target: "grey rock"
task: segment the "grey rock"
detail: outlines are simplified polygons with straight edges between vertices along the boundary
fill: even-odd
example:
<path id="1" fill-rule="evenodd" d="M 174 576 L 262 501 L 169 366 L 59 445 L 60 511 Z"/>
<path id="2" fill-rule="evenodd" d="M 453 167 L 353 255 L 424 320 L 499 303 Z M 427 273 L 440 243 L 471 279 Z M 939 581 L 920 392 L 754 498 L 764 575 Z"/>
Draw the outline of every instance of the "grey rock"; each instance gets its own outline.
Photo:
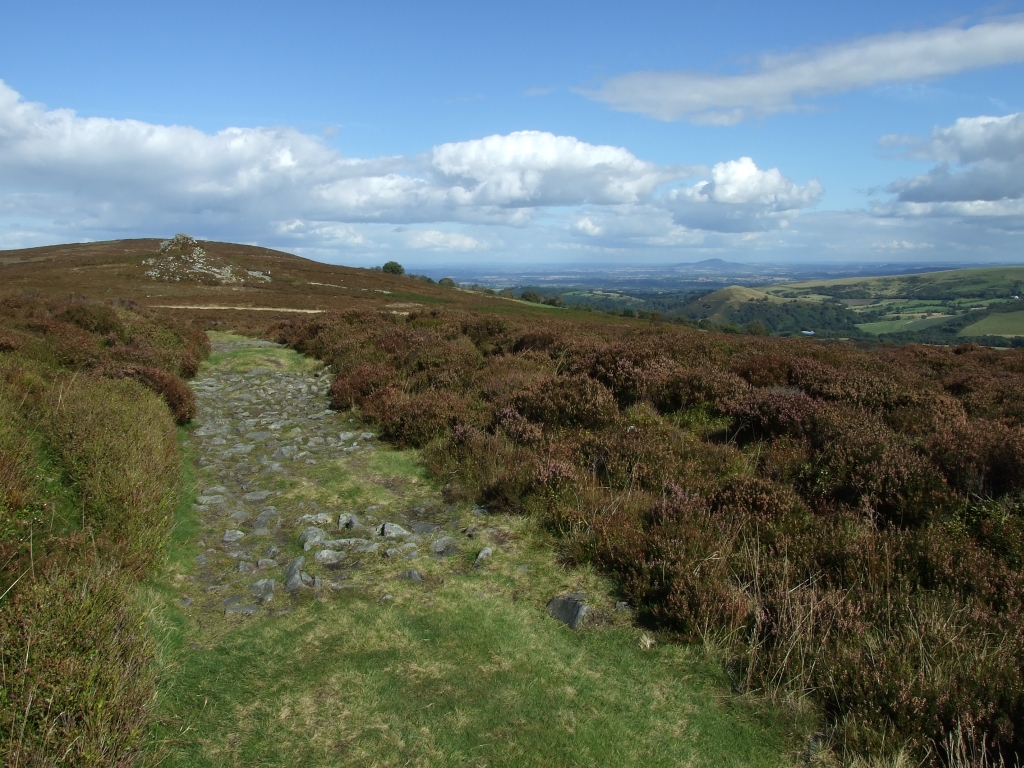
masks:
<path id="1" fill-rule="evenodd" d="M 371 553 L 375 552 L 379 550 L 381 545 L 378 543 L 369 543 L 357 547 L 353 550 L 358 553 Z"/>
<path id="2" fill-rule="evenodd" d="M 219 495 L 228 494 L 228 489 L 224 486 L 218 485 L 202 490 L 202 495 L 210 496 L 215 495 Z"/>
<path id="3" fill-rule="evenodd" d="M 214 495 L 198 495 L 196 498 L 196 502 L 201 505 L 220 505 L 226 503 L 226 498 L 224 495 L 216 494 Z"/>
<path id="4" fill-rule="evenodd" d="M 303 584 L 307 587 L 313 588 L 315 586 L 317 579 L 316 579 L 308 573 L 304 571 L 300 571 L 300 578 Z"/>
<path id="5" fill-rule="evenodd" d="M 347 539 L 323 540 L 318 542 L 318 546 L 324 549 L 331 549 L 335 550 L 352 548 L 370 543 L 368 539 L 360 538 L 345 538 Z"/>
<path id="6" fill-rule="evenodd" d="M 478 554 L 475 561 L 475 566 L 480 566 L 483 562 L 492 557 L 493 551 L 491 547 L 483 547 Z"/>
<path id="7" fill-rule="evenodd" d="M 369 432 L 364 432 L 360 434 L 358 439 L 363 440 L 371 440 L 376 437 L 375 433 Z"/>
<path id="8" fill-rule="evenodd" d="M 241 540 L 246 535 L 242 531 L 234 529 L 228 529 L 223 535 L 223 541 L 226 543 L 232 543 Z"/>
<path id="9" fill-rule="evenodd" d="M 344 561 L 346 554 L 335 550 L 324 549 L 317 552 L 314 557 L 315 562 L 322 565 L 329 566 L 337 565 Z"/>
<path id="10" fill-rule="evenodd" d="M 238 564 L 238 572 L 245 574 L 254 572 L 256 570 L 256 566 L 252 563 L 247 561 L 240 561 Z"/>
<path id="11" fill-rule="evenodd" d="M 303 581 L 301 577 L 301 570 L 305 563 L 305 557 L 299 556 L 288 563 L 284 570 L 284 588 L 287 592 L 292 593 L 297 591 L 303 587 Z"/>
<path id="12" fill-rule="evenodd" d="M 259 612 L 259 607 L 255 605 L 250 605 L 232 604 L 225 607 L 225 614 L 234 614 L 251 615 Z"/>
<path id="13" fill-rule="evenodd" d="M 244 501 L 252 503 L 257 503 L 265 501 L 269 497 L 270 493 L 267 491 L 254 491 L 245 494 L 241 497 Z"/>
<path id="14" fill-rule="evenodd" d="M 389 548 L 384 552 L 384 556 L 389 558 L 397 556 L 401 554 L 401 550 L 397 548 Z"/>
<path id="15" fill-rule="evenodd" d="M 180 600 L 182 607 L 186 608 L 190 607 L 193 603 L 192 599 L 187 596 L 183 596 Z"/>
<path id="16" fill-rule="evenodd" d="M 474 515 L 481 516 L 486 515 L 488 512 L 486 507 L 478 506 L 473 509 L 472 512 Z"/>
<path id="17" fill-rule="evenodd" d="M 423 579 L 421 573 L 415 569 L 410 569 L 400 574 L 399 578 L 406 579 L 415 583 L 422 583 Z"/>
<path id="18" fill-rule="evenodd" d="M 347 441 L 357 436 L 357 432 L 347 431 L 339 434 L 338 436 L 338 440 L 343 441 Z"/>
<path id="19" fill-rule="evenodd" d="M 589 610 L 589 606 L 585 603 L 586 595 L 569 593 L 554 597 L 547 604 L 548 614 L 575 630 L 580 626 Z"/>
<path id="20" fill-rule="evenodd" d="M 235 512 L 228 516 L 229 520 L 235 521 L 240 524 L 248 520 L 252 516 L 248 513 L 240 510 Z"/>
<path id="21" fill-rule="evenodd" d="M 410 532 L 395 523 L 384 522 L 376 532 L 379 535 L 383 537 L 400 537 L 409 535 Z"/>
<path id="22" fill-rule="evenodd" d="M 314 526 L 328 525 L 332 522 L 333 516 L 328 513 L 317 513 L 315 514 L 305 514 L 298 518 L 296 522 L 297 525 L 316 525 Z"/>
<path id="23" fill-rule="evenodd" d="M 410 550 L 405 556 L 406 559 L 416 559 L 420 557 L 420 554 L 418 550 Z"/>
<path id="24" fill-rule="evenodd" d="M 258 569 L 272 568 L 277 566 L 277 561 L 273 559 L 265 558 L 258 560 L 257 565 Z"/>
<path id="25" fill-rule="evenodd" d="M 252 432 L 244 436 L 246 437 L 244 438 L 258 441 L 262 441 L 267 439 L 273 436 L 271 432 L 263 431 L 258 431 L 256 432 Z"/>
<path id="26" fill-rule="evenodd" d="M 454 538 L 450 537 L 443 537 L 431 543 L 430 548 L 433 553 L 443 556 L 448 556 L 458 551 L 458 547 Z"/>
<path id="27" fill-rule="evenodd" d="M 325 532 L 321 529 L 315 526 L 310 526 L 305 529 L 299 537 L 299 544 L 303 546 L 304 550 L 308 551 L 324 540 L 326 536 Z"/>
<path id="28" fill-rule="evenodd" d="M 207 564 L 207 559 L 205 553 L 201 553 L 194 558 L 194 562 L 199 565 L 202 566 Z"/>
<path id="29" fill-rule="evenodd" d="M 276 583 L 274 579 L 261 579 L 251 585 L 250 591 L 253 597 L 261 604 L 269 602 L 273 599 Z"/>
<path id="30" fill-rule="evenodd" d="M 276 449 L 272 455 L 272 459 L 278 460 L 290 458 L 296 454 L 297 450 L 296 446 L 281 446 Z"/>
<path id="31" fill-rule="evenodd" d="M 440 526 L 432 523 L 416 523 L 411 526 L 413 532 L 417 534 L 429 534 L 440 529 Z"/>
<path id="32" fill-rule="evenodd" d="M 380 600 L 382 602 L 389 602 L 394 600 L 394 596 L 389 593 L 381 597 Z"/>
<path id="33" fill-rule="evenodd" d="M 617 601 L 615 604 L 615 611 L 619 612 L 624 611 L 628 611 L 632 610 L 632 606 L 628 602 L 622 601 Z"/>

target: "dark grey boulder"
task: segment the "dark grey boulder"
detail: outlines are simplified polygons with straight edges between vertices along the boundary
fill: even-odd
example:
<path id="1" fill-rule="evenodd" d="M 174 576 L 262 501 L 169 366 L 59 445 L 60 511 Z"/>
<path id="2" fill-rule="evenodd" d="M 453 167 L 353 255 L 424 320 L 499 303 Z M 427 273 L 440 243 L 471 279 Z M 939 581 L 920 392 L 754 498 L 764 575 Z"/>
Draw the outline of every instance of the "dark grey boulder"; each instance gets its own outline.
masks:
<path id="1" fill-rule="evenodd" d="M 380 527 L 376 529 L 376 533 L 380 536 L 385 537 L 400 537 L 409 535 L 409 531 L 397 524 L 388 522 L 384 522 Z"/>
<path id="2" fill-rule="evenodd" d="M 585 603 L 586 595 L 569 593 L 554 597 L 547 604 L 548 614 L 575 630 L 580 626 L 589 610 L 589 606 Z"/>
<path id="3" fill-rule="evenodd" d="M 449 537 L 443 537 L 431 543 L 430 548 L 432 552 L 438 555 L 447 556 L 455 553 L 458 549 L 455 538 Z"/>
<path id="4" fill-rule="evenodd" d="M 284 570 L 284 587 L 287 592 L 292 593 L 304 587 L 301 570 L 305 563 L 305 557 L 300 556 L 290 561 Z"/>
<path id="5" fill-rule="evenodd" d="M 307 551 L 314 547 L 326 538 L 326 533 L 321 529 L 314 526 L 310 526 L 303 531 L 299 538 L 299 543 Z"/>

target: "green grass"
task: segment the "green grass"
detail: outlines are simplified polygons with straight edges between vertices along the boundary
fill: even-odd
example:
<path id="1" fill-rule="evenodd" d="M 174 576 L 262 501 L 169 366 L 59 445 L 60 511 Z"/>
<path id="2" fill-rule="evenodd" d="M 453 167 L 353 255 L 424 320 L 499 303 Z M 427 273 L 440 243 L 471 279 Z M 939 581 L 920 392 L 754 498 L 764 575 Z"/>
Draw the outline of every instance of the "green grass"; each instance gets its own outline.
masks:
<path id="1" fill-rule="evenodd" d="M 349 574 L 341 591 L 306 594 L 294 604 L 281 592 L 267 610 L 253 617 L 224 616 L 221 593 L 205 593 L 193 570 L 200 531 L 187 497 L 177 511 L 167 569 L 145 589 L 151 628 L 160 641 L 160 680 L 153 708 L 157 724 L 150 733 L 152 758 L 163 766 L 456 766 L 775 766 L 790 765 L 797 750 L 793 715 L 729 693 L 721 667 L 702 649 L 655 638 L 633 624 L 630 611 L 616 611 L 613 585 L 592 569 L 565 566 L 558 558 L 557 541 L 530 518 L 494 515 L 480 518 L 463 506 L 450 514 L 482 529 L 475 540 L 459 536 L 463 551 L 448 559 L 389 560 L 371 555 Z M 301 469 L 288 491 L 293 497 L 356 506 L 377 502 L 395 511 L 438 495 L 414 451 L 380 449 Z M 548 598 L 568 591 L 588 593 L 594 612 L 587 628 L 574 633 L 546 615 Z M 495 553 L 481 568 L 474 567 L 476 552 L 487 544 Z M 396 577 L 411 566 L 423 573 L 423 584 Z M 209 481 L 198 469 L 185 479 L 191 488 Z M 265 349 L 249 356 L 250 365 L 265 367 Z M 213 365 L 237 365 L 237 358 L 219 358 Z M 186 611 L 180 599 L 187 595 L 195 601 Z"/>
<path id="2" fill-rule="evenodd" d="M 944 315 L 922 318 L 916 315 L 897 319 L 866 323 L 860 323 L 856 326 L 864 332 L 876 334 L 918 330 L 943 324 L 950 319 L 951 315 Z"/>
<path id="3" fill-rule="evenodd" d="M 961 330 L 959 336 L 969 336 L 999 335 L 1006 336 L 1024 336 L 1024 309 L 1022 311 L 992 314 Z"/>
<path id="4" fill-rule="evenodd" d="M 274 348 L 239 348 L 241 349 L 212 353 L 203 365 L 205 371 L 212 367 L 235 373 L 244 373 L 257 367 L 285 372 L 299 372 L 316 370 L 323 367 L 322 363 L 311 358 L 300 356 L 289 350 Z M 232 334 L 210 331 L 209 335 L 212 341 L 229 343 L 233 341 L 244 342 L 246 338 Z"/>

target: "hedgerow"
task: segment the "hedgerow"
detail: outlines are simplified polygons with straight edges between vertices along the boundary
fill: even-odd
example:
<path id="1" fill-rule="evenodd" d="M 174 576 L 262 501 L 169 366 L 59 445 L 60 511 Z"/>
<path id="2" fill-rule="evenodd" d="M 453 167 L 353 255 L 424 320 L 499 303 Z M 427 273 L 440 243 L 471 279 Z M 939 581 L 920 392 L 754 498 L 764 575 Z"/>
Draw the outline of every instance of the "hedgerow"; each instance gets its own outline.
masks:
<path id="1" fill-rule="evenodd" d="M 394 442 L 424 446 L 424 460 L 450 497 L 539 516 L 563 537 L 567 554 L 607 569 L 643 619 L 690 639 L 719 643 L 736 690 L 814 700 L 839 748 L 849 755 L 909 749 L 925 762 L 945 763 L 955 744 L 985 744 L 990 759 L 1021 760 L 1024 748 L 1024 351 L 995 352 L 973 345 L 866 349 L 853 344 L 705 333 L 690 329 L 536 321 L 438 310 L 401 316 L 375 312 L 335 314 L 282 322 L 272 336 L 335 366 L 334 407 L 361 409 Z"/>

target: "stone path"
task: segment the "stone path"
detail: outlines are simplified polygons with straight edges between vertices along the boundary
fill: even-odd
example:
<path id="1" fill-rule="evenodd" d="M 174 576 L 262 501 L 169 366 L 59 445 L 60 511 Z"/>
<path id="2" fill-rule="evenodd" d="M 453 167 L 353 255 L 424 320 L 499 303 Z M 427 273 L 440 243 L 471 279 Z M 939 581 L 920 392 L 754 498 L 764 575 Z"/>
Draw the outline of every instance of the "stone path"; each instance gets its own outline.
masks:
<path id="1" fill-rule="evenodd" d="M 464 526 L 454 516 L 455 507 L 445 508 L 437 494 L 413 477 L 381 475 L 370 459 L 378 449 L 376 437 L 348 416 L 327 409 L 330 378 L 325 370 L 294 371 L 257 368 L 238 373 L 229 366 L 213 366 L 192 383 L 198 402 L 197 424 L 189 443 L 200 472 L 201 487 L 194 506 L 203 526 L 195 577 L 204 592 L 183 597 L 184 606 L 244 614 L 287 612 L 297 597 L 351 588 L 350 575 L 381 558 L 412 562 L 421 557 L 445 558 L 465 548 L 477 535 L 475 526 Z M 344 503 L 332 487 L 337 477 L 358 476 L 360 480 L 345 489 L 348 497 L 367 497 L 366 481 L 382 502 L 359 507 Z M 214 353 L 278 347 L 263 340 L 214 342 Z M 490 546 L 480 551 L 482 560 L 492 555 Z M 409 562 L 410 579 L 419 576 Z M 269 357 L 263 362 L 280 364 L 280 360 Z M 367 474 L 377 482 L 363 480 Z"/>

